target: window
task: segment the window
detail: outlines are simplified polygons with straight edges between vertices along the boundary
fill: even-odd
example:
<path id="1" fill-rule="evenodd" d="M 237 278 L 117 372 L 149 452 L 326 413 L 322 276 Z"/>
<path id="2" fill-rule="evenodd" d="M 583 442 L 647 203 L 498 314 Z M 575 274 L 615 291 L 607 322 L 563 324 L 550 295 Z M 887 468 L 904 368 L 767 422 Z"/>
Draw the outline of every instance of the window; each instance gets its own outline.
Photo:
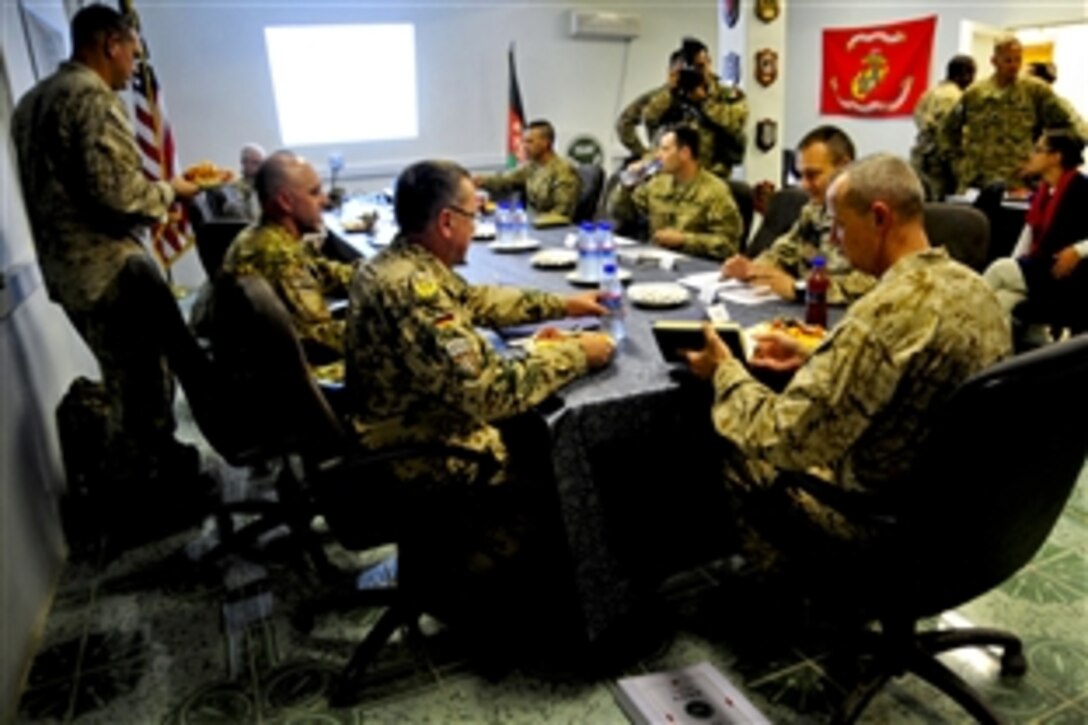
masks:
<path id="1" fill-rule="evenodd" d="M 351 25 L 266 27 L 265 37 L 282 142 L 288 146 L 414 138 L 418 137 L 418 111 L 416 81 L 414 26 L 409 24 Z"/>

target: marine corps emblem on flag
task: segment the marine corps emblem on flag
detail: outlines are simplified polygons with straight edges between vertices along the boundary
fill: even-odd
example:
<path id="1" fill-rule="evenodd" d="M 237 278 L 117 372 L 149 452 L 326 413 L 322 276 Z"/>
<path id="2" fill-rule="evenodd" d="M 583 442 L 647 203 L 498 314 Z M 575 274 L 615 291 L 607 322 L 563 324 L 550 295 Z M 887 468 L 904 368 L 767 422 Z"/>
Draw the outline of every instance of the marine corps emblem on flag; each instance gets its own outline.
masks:
<path id="1" fill-rule="evenodd" d="M 921 19 L 869 27 L 824 29 L 823 34 L 823 75 L 821 85 L 821 113 L 874 117 L 909 116 L 928 85 L 929 66 L 931 62 L 936 15 Z"/>
<path id="2" fill-rule="evenodd" d="M 780 15 L 780 7 L 779 0 L 757 0 L 756 9 L 756 14 L 759 19 L 765 23 L 769 23 L 775 20 Z"/>
<path id="3" fill-rule="evenodd" d="M 741 0 L 721 0 L 721 7 L 723 21 L 728 28 L 733 28 L 737 23 L 739 16 Z"/>
<path id="4" fill-rule="evenodd" d="M 776 52 L 767 48 L 758 50 L 755 56 L 755 77 L 758 83 L 764 87 L 768 87 L 773 84 L 777 77 L 777 65 L 778 57 Z"/>
<path id="5" fill-rule="evenodd" d="M 774 148 L 777 142 L 777 122 L 771 119 L 762 119 L 756 125 L 756 137 L 755 142 L 757 147 L 762 151 L 766 152 Z"/>

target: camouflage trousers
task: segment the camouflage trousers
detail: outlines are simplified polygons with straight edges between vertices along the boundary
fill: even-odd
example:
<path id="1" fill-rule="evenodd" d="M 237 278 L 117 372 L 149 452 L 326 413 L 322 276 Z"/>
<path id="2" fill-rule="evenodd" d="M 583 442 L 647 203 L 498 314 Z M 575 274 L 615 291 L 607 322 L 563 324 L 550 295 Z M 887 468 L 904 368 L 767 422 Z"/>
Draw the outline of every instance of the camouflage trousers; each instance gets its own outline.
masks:
<path id="1" fill-rule="evenodd" d="M 142 261 L 128 263 L 90 310 L 65 310 L 76 329 L 93 352 L 100 366 L 107 404 L 104 457 L 110 479 L 127 480 L 191 477 L 199 471 L 199 459 L 195 450 L 178 442 L 174 437 L 176 423 L 173 409 L 175 390 L 171 368 L 179 368 L 189 374 L 195 373 L 200 352 L 187 328 L 169 288 L 153 268 L 132 273 L 131 267 L 142 265 Z"/>
<path id="2" fill-rule="evenodd" d="M 790 477 L 808 475 L 779 471 L 767 463 L 750 459 L 728 445 L 724 458 L 724 475 L 730 506 L 741 547 L 751 569 L 760 574 L 770 577 L 795 575 L 800 568 L 812 572 L 813 564 L 823 562 L 833 567 L 846 569 L 848 561 L 875 537 L 876 532 L 799 488 L 790 485 Z"/>

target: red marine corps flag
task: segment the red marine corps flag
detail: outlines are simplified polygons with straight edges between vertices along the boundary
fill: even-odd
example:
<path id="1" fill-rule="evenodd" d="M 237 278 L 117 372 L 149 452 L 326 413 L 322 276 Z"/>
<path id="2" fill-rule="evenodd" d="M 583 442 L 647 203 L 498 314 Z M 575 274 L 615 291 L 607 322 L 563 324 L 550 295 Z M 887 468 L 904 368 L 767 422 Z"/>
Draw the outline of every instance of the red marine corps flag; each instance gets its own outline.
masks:
<path id="1" fill-rule="evenodd" d="M 516 71 L 514 55 L 514 46 L 511 42 L 508 53 L 509 81 L 509 93 L 507 127 L 507 166 L 513 168 L 525 160 L 522 136 L 525 124 L 525 118 Z"/>
<path id="2" fill-rule="evenodd" d="M 142 156 L 144 175 L 151 180 L 169 181 L 177 175 L 179 170 L 173 132 L 166 115 L 165 103 L 157 77 L 151 65 L 149 50 L 141 35 L 142 49 L 132 80 L 132 93 L 134 109 L 136 140 Z M 193 236 L 182 205 L 177 203 L 171 207 L 167 220 L 152 227 L 152 249 L 169 276 L 169 267 L 187 250 L 193 245 Z M 131 0 L 121 0 L 121 11 L 133 17 L 137 30 L 139 25 Z"/>
<path id="3" fill-rule="evenodd" d="M 826 114 L 872 117 L 909 116 L 921 96 L 928 88 L 936 15 L 925 18 L 886 25 L 845 29 L 831 29 L 823 31 L 823 69 L 821 89 L 821 113 Z"/>

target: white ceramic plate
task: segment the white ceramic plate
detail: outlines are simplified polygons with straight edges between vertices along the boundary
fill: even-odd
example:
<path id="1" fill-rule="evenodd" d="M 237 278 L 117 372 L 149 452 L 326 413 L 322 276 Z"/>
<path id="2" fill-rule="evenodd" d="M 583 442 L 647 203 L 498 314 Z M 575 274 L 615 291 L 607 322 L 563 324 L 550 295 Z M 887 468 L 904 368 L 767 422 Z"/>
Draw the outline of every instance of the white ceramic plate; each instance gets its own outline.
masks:
<path id="1" fill-rule="evenodd" d="M 566 279 L 571 283 L 578 286 L 590 286 L 595 287 L 600 284 L 599 279 L 586 279 L 581 277 L 576 270 L 567 274 Z M 620 268 L 618 271 L 618 276 L 621 282 L 628 282 L 631 278 L 631 274 L 628 270 Z"/>
<path id="2" fill-rule="evenodd" d="M 539 240 L 530 238 L 521 241 L 501 242 L 491 242 L 488 246 L 492 251 L 502 253 L 527 251 L 539 248 L 541 244 Z"/>
<path id="3" fill-rule="evenodd" d="M 665 308 L 678 306 L 688 303 L 690 296 L 688 290 L 680 284 L 669 282 L 651 282 L 631 285 L 627 291 L 628 299 L 634 304 L 642 307 L 655 308 Z"/>
<path id="4" fill-rule="evenodd" d="M 539 252 L 530 258 L 530 263 L 535 267 L 547 269 L 559 269 L 573 267 L 577 262 L 578 255 L 574 250 L 562 249 L 547 249 Z"/>

